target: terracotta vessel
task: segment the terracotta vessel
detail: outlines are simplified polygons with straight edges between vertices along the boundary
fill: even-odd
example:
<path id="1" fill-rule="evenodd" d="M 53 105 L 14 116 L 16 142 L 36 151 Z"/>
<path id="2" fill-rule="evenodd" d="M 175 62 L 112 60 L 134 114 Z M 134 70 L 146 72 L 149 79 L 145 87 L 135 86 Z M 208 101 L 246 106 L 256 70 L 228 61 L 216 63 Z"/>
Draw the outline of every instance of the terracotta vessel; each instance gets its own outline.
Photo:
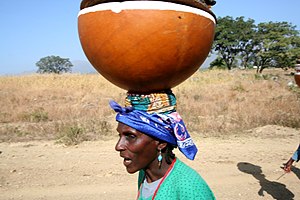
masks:
<path id="1" fill-rule="evenodd" d="M 181 83 L 192 75 L 201 65 L 207 57 L 213 43 L 216 20 L 214 14 L 206 7 L 201 4 L 194 1 L 180 1 L 184 4 L 162 1 L 136 1 L 114 2 L 95 1 L 83 0 L 81 4 L 81 10 L 78 16 L 78 27 L 79 35 L 82 47 L 86 55 L 90 62 L 98 72 L 115 85 L 131 92 L 149 92 L 172 88 Z"/>
<path id="2" fill-rule="evenodd" d="M 298 73 L 295 73 L 294 77 L 295 79 L 296 84 L 300 87 L 300 72 L 296 72 Z"/>

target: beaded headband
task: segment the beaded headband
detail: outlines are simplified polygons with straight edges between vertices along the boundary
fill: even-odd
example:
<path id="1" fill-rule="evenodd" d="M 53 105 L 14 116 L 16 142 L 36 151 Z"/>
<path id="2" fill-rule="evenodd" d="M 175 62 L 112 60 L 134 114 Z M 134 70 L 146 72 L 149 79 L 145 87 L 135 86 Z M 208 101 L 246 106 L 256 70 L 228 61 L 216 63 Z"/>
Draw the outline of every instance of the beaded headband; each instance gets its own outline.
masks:
<path id="1" fill-rule="evenodd" d="M 168 114 L 174 112 L 176 112 L 176 98 L 174 94 L 173 94 L 171 90 L 167 90 L 162 92 L 146 94 L 137 94 L 127 93 L 127 96 L 125 100 L 125 107 L 132 107 L 136 110 L 139 110 L 144 111 L 150 114 L 153 113 Z"/>

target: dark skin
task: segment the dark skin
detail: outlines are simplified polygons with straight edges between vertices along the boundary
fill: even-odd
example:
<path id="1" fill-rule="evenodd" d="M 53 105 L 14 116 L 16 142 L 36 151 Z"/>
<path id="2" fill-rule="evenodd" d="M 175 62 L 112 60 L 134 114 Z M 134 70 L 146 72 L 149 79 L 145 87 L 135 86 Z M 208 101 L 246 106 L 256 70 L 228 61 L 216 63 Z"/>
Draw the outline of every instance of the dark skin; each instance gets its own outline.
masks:
<path id="1" fill-rule="evenodd" d="M 167 144 L 166 142 L 162 142 L 157 140 L 122 123 L 118 123 L 117 130 L 119 134 L 119 139 L 115 147 L 116 151 L 120 152 L 120 156 L 124 159 L 123 165 L 124 164 L 128 173 L 134 173 L 142 169 L 144 169 L 146 175 L 146 179 L 149 183 L 157 180 L 163 177 L 167 171 L 170 165 L 163 159 L 160 168 L 157 158 L 161 149 L 163 158 L 166 156 L 163 150 L 166 148 Z"/>
<path id="2" fill-rule="evenodd" d="M 291 167 L 294 161 L 291 157 L 287 162 L 287 163 L 284 164 L 284 168 L 283 168 L 285 172 L 289 173 L 291 171 Z"/>

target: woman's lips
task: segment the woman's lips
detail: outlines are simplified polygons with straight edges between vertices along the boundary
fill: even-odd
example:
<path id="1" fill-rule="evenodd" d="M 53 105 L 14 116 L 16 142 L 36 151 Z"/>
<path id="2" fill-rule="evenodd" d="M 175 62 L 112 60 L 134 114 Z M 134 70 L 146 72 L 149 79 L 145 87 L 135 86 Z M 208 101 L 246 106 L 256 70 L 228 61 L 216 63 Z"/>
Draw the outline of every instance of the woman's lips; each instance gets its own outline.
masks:
<path id="1" fill-rule="evenodd" d="M 132 160 L 127 158 L 124 158 L 123 164 L 127 167 L 132 163 Z"/>
<path id="2" fill-rule="evenodd" d="M 128 156 L 121 154 L 120 153 L 120 158 L 121 156 L 124 160 L 123 161 L 124 166 L 127 167 L 132 163 L 132 158 L 131 160 Z"/>

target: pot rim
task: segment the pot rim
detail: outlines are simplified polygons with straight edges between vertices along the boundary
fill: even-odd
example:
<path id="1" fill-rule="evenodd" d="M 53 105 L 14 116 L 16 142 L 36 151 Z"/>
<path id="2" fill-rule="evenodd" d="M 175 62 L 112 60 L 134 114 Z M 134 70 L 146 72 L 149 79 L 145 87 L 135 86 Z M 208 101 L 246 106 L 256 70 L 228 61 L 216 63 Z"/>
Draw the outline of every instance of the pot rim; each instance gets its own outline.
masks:
<path id="1" fill-rule="evenodd" d="M 130 1 L 127 1 L 123 2 L 113 2 L 100 4 L 80 10 L 78 17 L 87 13 L 95 12 L 100 11 L 105 11 L 110 10 L 115 13 L 119 13 L 123 10 L 141 10 L 139 9 L 146 10 L 172 10 L 176 11 L 193 13 L 207 18 L 211 20 L 214 24 L 216 23 L 215 18 L 204 10 L 198 9 L 191 7 L 183 5 L 160 1 L 140 1 L 136 2 Z"/>
<path id="2" fill-rule="evenodd" d="M 189 6 L 195 8 L 200 9 L 207 12 L 213 16 L 216 22 L 217 20 L 217 19 L 214 13 L 206 6 L 202 3 L 194 0 L 166 0 L 160 2 L 167 2 L 172 3 Z M 100 4 L 104 3 L 121 2 L 129 2 L 127 1 L 109 0 L 82 0 L 81 4 L 80 5 L 80 10 Z M 142 1 L 144 0 L 128 0 L 131 1 Z M 160 1 L 158 0 L 152 0 L 152 2 L 155 1 Z M 149 2 L 151 2 L 150 0 Z M 145 1 L 146 2 L 147 0 Z"/>

